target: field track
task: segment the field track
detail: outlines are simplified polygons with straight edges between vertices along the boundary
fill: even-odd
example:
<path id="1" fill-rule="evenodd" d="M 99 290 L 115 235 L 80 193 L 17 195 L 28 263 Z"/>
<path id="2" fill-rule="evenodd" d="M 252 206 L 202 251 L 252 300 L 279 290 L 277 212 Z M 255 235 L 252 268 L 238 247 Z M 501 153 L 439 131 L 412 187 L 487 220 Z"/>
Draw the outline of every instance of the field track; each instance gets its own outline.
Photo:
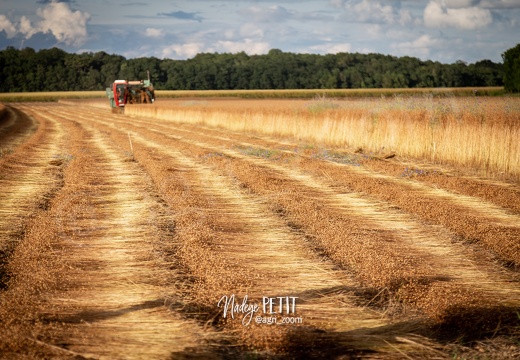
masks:
<path id="1" fill-rule="evenodd" d="M 113 114 L 107 109 L 56 104 L 21 103 L 9 106 L 0 123 L 0 326 L 6 330 L 0 335 L 0 354 L 5 358 L 90 358 L 115 359 L 240 358 L 358 358 L 452 358 L 459 353 L 471 357 L 482 353 L 496 359 L 520 357 L 520 185 L 488 180 L 437 168 L 423 173 L 405 170 L 420 166 L 395 159 L 383 160 L 340 155 L 289 141 L 199 126 Z M 244 314 L 224 318 L 219 300 L 234 293 L 240 303 L 246 294 L 250 303 L 262 304 L 262 297 L 297 297 L 297 325 L 243 324 Z"/>

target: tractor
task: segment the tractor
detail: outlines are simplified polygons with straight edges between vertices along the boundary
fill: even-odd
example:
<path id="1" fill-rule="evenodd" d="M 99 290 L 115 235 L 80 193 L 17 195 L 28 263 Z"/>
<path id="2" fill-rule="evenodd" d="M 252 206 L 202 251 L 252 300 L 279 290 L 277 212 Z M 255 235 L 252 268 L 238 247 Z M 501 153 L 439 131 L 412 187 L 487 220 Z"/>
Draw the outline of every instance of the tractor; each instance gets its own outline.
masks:
<path id="1" fill-rule="evenodd" d="M 154 103 L 155 99 L 154 87 L 150 80 L 148 72 L 148 80 L 142 80 L 133 81 L 123 80 L 115 80 L 111 86 L 106 88 L 106 93 L 110 102 L 111 108 L 115 109 L 119 108 L 122 113 L 126 104 L 137 104 L 148 103 L 150 104 Z"/>

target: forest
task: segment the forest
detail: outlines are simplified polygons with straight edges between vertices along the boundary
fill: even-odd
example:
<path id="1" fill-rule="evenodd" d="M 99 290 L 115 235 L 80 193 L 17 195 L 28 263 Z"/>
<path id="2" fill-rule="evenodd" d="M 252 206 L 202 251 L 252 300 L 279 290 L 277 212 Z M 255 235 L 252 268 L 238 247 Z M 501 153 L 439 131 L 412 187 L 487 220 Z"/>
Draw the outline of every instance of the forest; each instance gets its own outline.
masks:
<path id="1" fill-rule="evenodd" d="M 251 89 L 330 89 L 353 88 L 413 88 L 504 86 L 504 64 L 483 60 L 470 64 L 460 61 L 448 64 L 405 56 L 401 57 L 378 54 L 343 53 L 323 55 L 311 54 L 299 54 L 273 49 L 264 55 L 249 55 L 244 52 L 234 54 L 224 53 L 203 53 L 186 60 L 161 59 L 154 57 L 127 59 L 123 56 L 104 52 L 68 53 L 58 48 L 44 49 L 37 51 L 31 48 L 18 49 L 10 47 L 0 51 L 0 92 L 74 91 L 103 90 L 116 79 L 138 80 L 146 78 L 148 70 L 156 90 L 228 90 Z"/>

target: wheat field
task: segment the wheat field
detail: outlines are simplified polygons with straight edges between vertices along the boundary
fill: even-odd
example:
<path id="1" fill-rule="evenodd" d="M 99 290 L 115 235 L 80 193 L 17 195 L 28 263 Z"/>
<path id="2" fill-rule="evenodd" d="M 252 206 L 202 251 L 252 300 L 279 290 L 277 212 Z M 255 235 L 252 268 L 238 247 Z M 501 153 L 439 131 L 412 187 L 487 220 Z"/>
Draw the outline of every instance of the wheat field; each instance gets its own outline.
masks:
<path id="1" fill-rule="evenodd" d="M 520 356 L 520 186 L 518 176 L 518 130 L 519 98 L 461 98 L 401 97 L 369 99 L 332 99 L 322 96 L 312 99 L 258 99 L 206 98 L 158 99 L 155 104 L 127 106 L 124 113 L 112 113 L 106 99 L 65 99 L 51 103 L 21 102 L 7 103 L 0 121 L 0 302 L 0 358 L 41 359 L 178 359 L 269 359 L 302 358 L 419 359 L 515 358 Z"/>
<path id="2" fill-rule="evenodd" d="M 520 124 L 520 101 L 516 98 L 437 98 L 428 97 L 394 97 L 389 99 L 337 100 L 320 97 L 310 101 L 278 100 L 255 100 L 235 102 L 228 100 L 212 101 L 197 100 L 164 101 L 153 107 L 133 106 L 127 108 L 126 114 L 130 116 L 141 116 L 180 122 L 197 123 L 238 131 L 255 132 L 261 134 L 284 137 L 339 149 L 357 149 L 363 153 L 376 156 L 394 154 L 407 158 L 419 159 L 441 164 L 467 167 L 473 169 L 480 175 L 516 180 L 520 179 Z"/>

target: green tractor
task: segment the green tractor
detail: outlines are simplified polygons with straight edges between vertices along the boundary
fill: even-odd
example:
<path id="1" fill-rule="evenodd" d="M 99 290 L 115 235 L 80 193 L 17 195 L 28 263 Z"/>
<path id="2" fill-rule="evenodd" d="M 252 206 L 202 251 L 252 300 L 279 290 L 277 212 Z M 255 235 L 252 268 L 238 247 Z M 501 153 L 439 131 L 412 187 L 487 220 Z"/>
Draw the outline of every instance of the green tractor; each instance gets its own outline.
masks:
<path id="1" fill-rule="evenodd" d="M 148 80 L 127 81 L 129 80 L 115 80 L 111 86 L 106 88 L 106 93 L 110 102 L 111 108 L 118 108 L 123 111 L 125 104 L 141 104 L 145 103 L 152 104 L 155 102 L 155 94 L 153 85 L 148 76 Z"/>

